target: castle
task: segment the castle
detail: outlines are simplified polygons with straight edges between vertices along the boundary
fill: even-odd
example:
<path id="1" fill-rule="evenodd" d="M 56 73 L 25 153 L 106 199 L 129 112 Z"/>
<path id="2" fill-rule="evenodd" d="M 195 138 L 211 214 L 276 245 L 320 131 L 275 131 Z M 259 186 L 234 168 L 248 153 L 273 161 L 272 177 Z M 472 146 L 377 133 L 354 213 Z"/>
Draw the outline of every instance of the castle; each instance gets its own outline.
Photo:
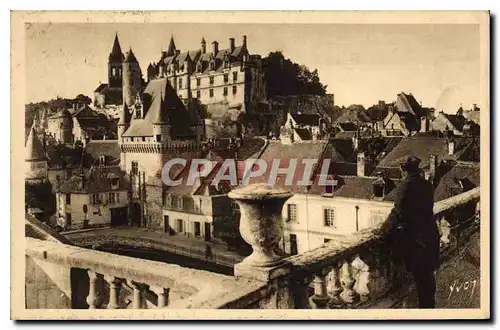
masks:
<path id="1" fill-rule="evenodd" d="M 167 79 L 178 96 L 185 105 L 199 112 L 203 119 L 224 117 L 229 115 L 234 120 L 242 113 L 258 112 L 260 108 L 265 107 L 266 89 L 262 66 L 262 60 L 260 55 L 250 55 L 247 46 L 247 39 L 244 35 L 240 46 L 236 46 L 234 37 L 229 39 L 228 49 L 219 49 L 219 41 L 213 41 L 211 51 L 207 50 L 206 40 L 202 37 L 200 49 L 181 52 L 177 48 L 173 37 L 171 37 L 167 50 L 162 52 L 158 62 L 149 64 L 147 70 L 147 83 L 160 79 Z M 142 74 L 138 60 L 131 49 L 123 56 L 119 40 L 116 34 L 111 52 L 108 59 L 108 83 L 101 83 L 94 92 L 94 105 L 100 108 L 121 105 L 125 102 L 130 108 L 135 102 L 136 96 L 142 93 L 146 84 L 142 78 Z"/>

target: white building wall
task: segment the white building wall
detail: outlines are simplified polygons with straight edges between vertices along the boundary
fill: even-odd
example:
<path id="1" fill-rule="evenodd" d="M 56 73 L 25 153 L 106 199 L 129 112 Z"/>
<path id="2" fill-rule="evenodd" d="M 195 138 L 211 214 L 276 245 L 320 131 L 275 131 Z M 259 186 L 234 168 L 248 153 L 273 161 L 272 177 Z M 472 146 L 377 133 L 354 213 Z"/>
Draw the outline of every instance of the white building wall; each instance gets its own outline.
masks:
<path id="1" fill-rule="evenodd" d="M 282 215 L 284 223 L 285 245 L 286 252 L 290 252 L 290 234 L 297 235 L 297 249 L 299 254 L 317 247 L 324 243 L 324 239 L 333 239 L 335 235 L 348 235 L 356 231 L 356 226 L 358 230 L 368 228 L 386 219 L 390 212 L 393 206 L 393 202 L 385 202 L 337 197 L 325 197 L 314 195 L 310 195 L 296 194 L 289 199 L 283 208 Z M 331 227 L 325 226 L 324 219 L 324 208 L 329 208 L 334 209 L 336 227 Z M 287 204 L 296 204 L 297 222 L 287 222 Z M 359 206 L 357 217 L 358 221 L 356 225 L 356 206 Z"/>

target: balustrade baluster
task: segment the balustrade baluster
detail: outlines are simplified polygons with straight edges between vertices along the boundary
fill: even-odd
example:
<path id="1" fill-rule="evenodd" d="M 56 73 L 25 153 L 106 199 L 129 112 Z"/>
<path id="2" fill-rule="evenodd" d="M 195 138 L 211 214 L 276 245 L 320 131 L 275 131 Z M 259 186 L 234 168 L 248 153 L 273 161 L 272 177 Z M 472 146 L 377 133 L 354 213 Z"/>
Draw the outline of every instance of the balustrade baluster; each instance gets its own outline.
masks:
<path id="1" fill-rule="evenodd" d="M 355 278 L 355 284 L 354 289 L 356 293 L 358 293 L 361 301 L 364 302 L 368 301 L 370 297 L 374 292 L 375 288 L 374 287 L 373 276 L 371 271 L 375 269 L 375 262 L 370 262 L 371 267 L 363 260 L 359 256 L 356 257 L 352 263 L 352 267 L 357 270 Z M 368 260 L 371 257 L 367 256 Z"/>
<path id="2" fill-rule="evenodd" d="M 110 291 L 109 294 L 109 302 L 107 308 L 110 309 L 117 309 L 121 308 L 121 305 L 119 300 L 120 298 L 120 293 L 122 286 L 122 284 L 123 280 L 119 278 L 112 276 L 106 276 L 106 280 L 109 284 Z"/>
<path id="3" fill-rule="evenodd" d="M 318 271 L 315 275 L 313 280 L 314 286 L 314 294 L 311 298 L 311 299 L 318 309 L 324 309 L 330 299 L 328 295 L 327 294 L 327 290 L 326 285 L 325 276 L 322 271 Z"/>
<path id="4" fill-rule="evenodd" d="M 144 308 L 145 303 L 144 298 L 144 294 L 145 286 L 143 283 L 139 283 L 134 281 L 131 282 L 133 289 L 133 295 L 132 308 L 135 309 L 139 309 Z"/>
<path id="5" fill-rule="evenodd" d="M 342 293 L 342 288 L 340 284 L 340 269 L 338 264 L 334 264 L 333 268 L 327 276 L 327 292 L 330 296 L 330 300 L 328 304 L 330 308 L 339 307 L 342 303 L 340 296 L 341 291 Z"/>
<path id="6" fill-rule="evenodd" d="M 89 278 L 89 293 L 86 299 L 87 302 L 89 306 L 89 309 L 95 309 L 100 307 L 100 303 L 101 303 L 100 299 L 99 294 L 100 293 L 98 289 L 99 279 L 98 274 L 93 271 L 89 270 L 87 270 L 87 271 Z"/>
<path id="7" fill-rule="evenodd" d="M 167 306 L 168 306 L 169 294 L 169 289 L 168 289 L 161 287 L 156 287 L 152 286 L 151 289 L 158 297 L 157 307 L 159 308 L 163 308 Z"/>
<path id="8" fill-rule="evenodd" d="M 358 297 L 357 293 L 354 290 L 355 280 L 353 274 L 352 266 L 349 260 L 343 264 L 341 283 L 343 290 L 340 296 L 346 303 L 352 303 L 356 301 Z"/>

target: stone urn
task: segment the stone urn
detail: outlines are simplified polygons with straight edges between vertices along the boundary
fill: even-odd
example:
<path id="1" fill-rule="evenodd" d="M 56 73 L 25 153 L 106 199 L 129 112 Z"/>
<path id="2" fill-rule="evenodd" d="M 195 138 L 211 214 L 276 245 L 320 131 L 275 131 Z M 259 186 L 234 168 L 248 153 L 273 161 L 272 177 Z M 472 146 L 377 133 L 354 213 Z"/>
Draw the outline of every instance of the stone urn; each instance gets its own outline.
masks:
<path id="1" fill-rule="evenodd" d="M 247 266 L 264 267 L 272 267 L 282 263 L 282 258 L 274 253 L 274 248 L 283 236 L 283 225 L 281 217 L 283 206 L 286 200 L 293 195 L 290 191 L 265 184 L 251 184 L 236 189 L 230 192 L 228 196 L 236 201 L 239 205 L 241 217 L 239 230 L 242 238 L 253 247 L 253 253 L 241 262 Z"/>

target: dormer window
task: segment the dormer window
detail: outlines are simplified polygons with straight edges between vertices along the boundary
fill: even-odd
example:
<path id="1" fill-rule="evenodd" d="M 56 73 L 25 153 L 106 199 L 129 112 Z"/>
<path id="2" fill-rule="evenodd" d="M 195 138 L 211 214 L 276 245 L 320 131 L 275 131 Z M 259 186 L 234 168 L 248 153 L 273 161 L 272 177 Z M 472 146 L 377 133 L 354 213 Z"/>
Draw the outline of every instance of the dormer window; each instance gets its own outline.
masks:
<path id="1" fill-rule="evenodd" d="M 209 65 L 210 71 L 214 71 L 215 69 L 215 64 L 212 60 L 212 63 L 211 61 Z"/>
<path id="2" fill-rule="evenodd" d="M 101 166 L 105 166 L 106 164 L 106 159 L 105 155 L 101 155 L 99 158 L 99 165 Z"/>
<path id="3" fill-rule="evenodd" d="M 183 198 L 182 196 L 178 196 L 177 204 L 177 208 L 179 209 L 183 209 Z"/>
<path id="4" fill-rule="evenodd" d="M 172 208 L 172 198 L 170 194 L 167 194 L 166 198 L 165 199 L 165 207 L 170 208 Z"/>
<path id="5" fill-rule="evenodd" d="M 202 70 L 202 65 L 200 62 L 197 66 L 197 72 L 200 73 L 204 70 Z"/>
<path id="6" fill-rule="evenodd" d="M 119 178 L 115 177 L 114 177 L 110 179 L 111 189 L 115 190 L 119 188 Z"/>

